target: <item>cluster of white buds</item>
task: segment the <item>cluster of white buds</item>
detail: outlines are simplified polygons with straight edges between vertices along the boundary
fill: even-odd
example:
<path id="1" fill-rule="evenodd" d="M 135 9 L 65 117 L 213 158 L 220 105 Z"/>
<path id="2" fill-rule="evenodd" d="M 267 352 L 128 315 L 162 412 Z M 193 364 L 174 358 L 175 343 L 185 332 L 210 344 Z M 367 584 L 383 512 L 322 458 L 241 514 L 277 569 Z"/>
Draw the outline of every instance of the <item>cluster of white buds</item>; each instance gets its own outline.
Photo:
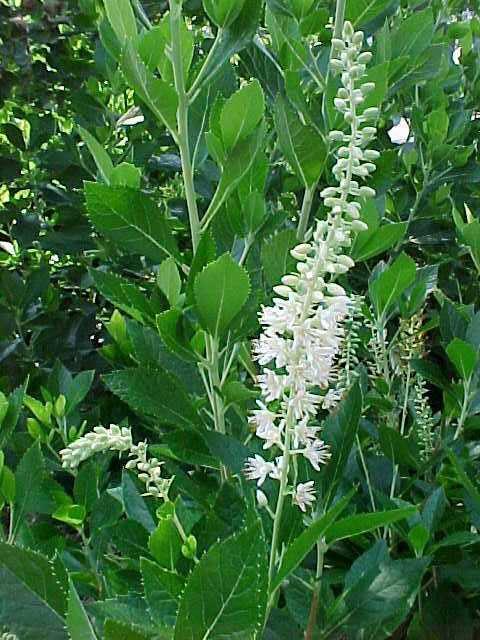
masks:
<path id="1" fill-rule="evenodd" d="M 100 426 L 95 427 L 93 431 L 77 439 L 60 452 L 62 459 L 62 466 L 72 470 L 77 468 L 79 464 L 94 455 L 98 453 L 109 451 L 117 451 L 121 453 L 130 450 L 133 443 L 130 429 L 112 424 L 107 428 Z"/>
<path id="2" fill-rule="evenodd" d="M 155 458 L 148 458 L 148 448 L 147 441 L 134 445 L 130 428 L 122 427 L 113 424 L 107 429 L 101 426 L 95 427 L 93 431 L 77 439 L 60 452 L 63 467 L 72 470 L 76 469 L 80 463 L 88 459 L 95 454 L 110 451 L 116 451 L 120 453 L 128 452 L 129 461 L 125 464 L 126 469 L 135 470 L 138 474 L 139 479 L 146 484 L 146 495 L 167 500 L 170 486 L 174 478 L 165 478 L 161 476 L 162 462 Z"/>
<path id="3" fill-rule="evenodd" d="M 292 458 L 302 456 L 318 471 L 331 455 L 327 446 L 319 437 L 321 428 L 317 420 L 318 409 L 333 406 L 332 398 L 326 394 L 331 382 L 336 380 L 335 363 L 342 346 L 344 331 L 343 323 L 348 316 L 352 302 L 342 287 L 333 280 L 346 272 L 355 264 L 345 251 L 352 243 L 352 232 L 368 228 L 360 219 L 360 203 L 350 198 L 372 197 L 375 192 L 368 187 L 359 185 L 357 178 L 365 178 L 375 169 L 371 161 L 378 157 L 378 152 L 363 149 L 375 133 L 376 129 L 362 125 L 378 115 L 378 109 L 366 109 L 359 116 L 357 109 L 374 85 L 366 82 L 357 88 L 371 55 L 361 52 L 363 33 L 354 31 L 350 23 L 345 23 L 342 40 L 334 40 L 333 47 L 341 56 L 332 60 L 333 70 L 342 72 L 342 87 L 334 104 L 350 127 L 350 133 L 336 131 L 330 136 L 346 145 L 339 148 L 337 161 L 333 171 L 340 184 L 323 190 L 322 196 L 329 213 L 326 220 L 317 223 L 310 242 L 300 244 L 291 251 L 297 262 L 296 272 L 282 277 L 282 284 L 274 288 L 273 306 L 263 308 L 259 318 L 264 330 L 254 345 L 254 356 L 263 369 L 258 379 L 262 397 L 249 420 L 267 450 L 273 447 L 281 453 L 272 460 L 265 460 L 260 454 L 248 459 L 245 468 L 246 476 L 261 485 L 269 478 L 280 481 L 280 495 L 292 495 L 292 500 L 303 512 L 315 502 L 314 482 L 297 483 L 297 464 L 291 464 Z M 259 506 L 266 506 L 263 492 L 257 491 Z"/>
<path id="4" fill-rule="evenodd" d="M 325 206 L 330 208 L 333 216 L 342 218 L 342 230 L 346 237 L 339 233 L 339 240 L 349 245 L 350 231 L 366 230 L 366 224 L 359 219 L 361 204 L 357 198 L 367 198 L 375 196 L 375 190 L 368 186 L 361 185 L 360 181 L 369 177 L 376 168 L 374 162 L 380 156 L 378 151 L 366 148 L 375 136 L 377 131 L 373 124 L 380 112 L 377 107 L 362 108 L 365 98 L 375 87 L 374 82 L 361 82 L 372 56 L 371 52 L 362 52 L 363 32 L 354 32 L 351 23 L 346 22 L 343 29 L 343 39 L 332 39 L 332 47 L 338 56 L 331 59 L 332 72 L 341 76 L 341 86 L 334 101 L 335 107 L 343 116 L 344 120 L 349 126 L 349 132 L 337 130 L 331 131 L 329 136 L 332 141 L 342 143 L 337 152 L 337 160 L 333 168 L 333 172 L 339 184 L 333 187 L 328 187 L 322 191 Z"/>
<path id="5" fill-rule="evenodd" d="M 142 495 L 147 495 L 166 500 L 168 499 L 168 494 L 173 478 L 165 478 L 161 476 L 162 467 L 164 463 L 155 458 L 148 458 L 147 451 L 148 446 L 146 442 L 142 442 L 137 445 L 132 445 L 129 456 L 131 459 L 124 465 L 128 469 L 136 469 L 139 479 L 145 483 L 147 491 Z"/>

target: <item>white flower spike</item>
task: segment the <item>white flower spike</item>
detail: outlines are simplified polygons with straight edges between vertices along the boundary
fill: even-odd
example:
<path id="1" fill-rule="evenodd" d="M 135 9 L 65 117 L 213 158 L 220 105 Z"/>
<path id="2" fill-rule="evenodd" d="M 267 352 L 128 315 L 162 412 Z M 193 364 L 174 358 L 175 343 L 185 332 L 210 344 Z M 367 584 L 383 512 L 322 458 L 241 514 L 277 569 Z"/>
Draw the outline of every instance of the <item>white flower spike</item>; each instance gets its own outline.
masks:
<path id="1" fill-rule="evenodd" d="M 339 378 L 335 366 L 344 338 L 344 322 L 349 317 L 353 303 L 343 288 L 334 281 L 337 275 L 346 274 L 355 264 L 347 253 L 352 243 L 354 233 L 365 229 L 366 225 L 360 219 L 360 198 L 374 197 L 375 191 L 362 183 L 376 168 L 373 162 L 378 158 L 378 151 L 366 148 L 377 132 L 372 123 L 379 115 L 376 107 L 363 108 L 365 98 L 376 86 L 362 79 L 371 56 L 369 52 L 362 52 L 363 34 L 355 31 L 348 21 L 344 26 L 342 39 L 336 39 L 331 43 L 336 56 L 331 61 L 332 71 L 341 75 L 341 87 L 333 104 L 342 115 L 349 131 L 332 131 L 330 139 L 341 144 L 333 170 L 338 184 L 324 189 L 321 194 L 328 211 L 327 219 L 317 223 L 310 242 L 305 242 L 292 249 L 291 254 L 297 261 L 296 272 L 283 276 L 281 284 L 275 287 L 273 305 L 262 309 L 259 319 L 264 331 L 253 344 L 254 356 L 263 369 L 258 378 L 262 398 L 249 420 L 264 443 L 264 449 L 277 449 L 283 454 L 273 463 L 258 455 L 248 459 L 245 469 L 246 476 L 261 486 L 268 478 L 280 481 L 280 491 L 293 496 L 292 501 L 304 512 L 316 501 L 313 481 L 288 489 L 291 457 L 303 456 L 317 472 L 330 458 L 328 447 L 319 437 L 320 427 L 315 420 L 320 408 L 328 409 L 335 406 L 342 394 L 328 388 Z"/>

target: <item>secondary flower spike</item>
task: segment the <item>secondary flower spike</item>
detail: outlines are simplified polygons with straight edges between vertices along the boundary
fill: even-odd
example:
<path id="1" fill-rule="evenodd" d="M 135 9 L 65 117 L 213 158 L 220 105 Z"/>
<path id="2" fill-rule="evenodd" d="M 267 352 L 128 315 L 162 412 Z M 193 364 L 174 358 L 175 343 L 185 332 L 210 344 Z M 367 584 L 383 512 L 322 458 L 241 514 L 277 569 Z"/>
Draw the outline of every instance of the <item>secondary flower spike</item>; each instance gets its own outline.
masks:
<path id="1" fill-rule="evenodd" d="M 332 142 L 340 142 L 332 172 L 339 184 L 325 188 L 321 194 L 328 212 L 326 220 L 318 221 L 312 235 L 312 239 L 295 247 L 290 254 L 297 260 L 296 272 L 285 275 L 280 285 L 274 287 L 273 305 L 262 309 L 259 320 L 264 330 L 253 346 L 254 356 L 263 369 L 258 379 L 262 397 L 249 419 L 266 450 L 272 449 L 281 454 L 266 461 L 260 454 L 248 459 L 245 468 L 245 475 L 260 486 L 269 478 L 280 481 L 280 493 L 292 495 L 292 500 L 303 512 L 315 502 L 314 482 L 299 483 L 292 472 L 292 458 L 302 456 L 317 472 L 332 456 L 320 436 L 321 428 L 316 418 L 320 408 L 330 408 L 336 403 L 333 394 L 328 394 L 329 387 L 336 379 L 335 364 L 344 338 L 344 322 L 353 306 L 353 301 L 334 279 L 355 265 L 348 253 L 355 232 L 367 229 L 366 224 L 360 220 L 361 199 L 374 196 L 376 191 L 362 183 L 375 169 L 373 162 L 379 155 L 377 151 L 366 148 L 377 132 L 371 123 L 379 115 L 376 107 L 363 108 L 367 94 L 375 88 L 374 83 L 362 81 L 372 54 L 362 51 L 363 32 L 354 32 L 352 25 L 346 22 L 341 38 L 332 40 L 334 56 L 331 61 L 333 73 L 341 75 L 341 86 L 334 101 L 335 107 L 343 116 L 347 131 L 333 131 L 330 135 Z"/>
<path id="2" fill-rule="evenodd" d="M 100 426 L 96 427 L 90 432 L 71 443 L 60 452 L 63 467 L 72 470 L 76 469 L 80 463 L 98 453 L 104 453 L 108 451 L 128 452 L 129 459 L 125 465 L 126 469 L 135 470 L 139 478 L 146 486 L 146 492 L 142 495 L 147 495 L 167 500 L 170 486 L 174 478 L 166 478 L 161 476 L 162 462 L 155 458 L 148 458 L 147 454 L 148 446 L 145 441 L 134 445 L 130 428 L 122 427 L 112 424 L 107 428 Z"/>

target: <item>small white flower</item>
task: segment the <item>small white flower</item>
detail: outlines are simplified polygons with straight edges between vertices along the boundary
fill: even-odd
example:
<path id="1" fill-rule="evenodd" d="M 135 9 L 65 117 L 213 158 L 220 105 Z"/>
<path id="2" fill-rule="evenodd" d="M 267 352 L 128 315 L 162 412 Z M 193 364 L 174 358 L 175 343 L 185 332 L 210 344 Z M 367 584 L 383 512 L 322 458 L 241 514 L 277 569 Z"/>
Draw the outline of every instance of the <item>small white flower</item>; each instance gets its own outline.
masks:
<path id="1" fill-rule="evenodd" d="M 321 440 L 316 439 L 316 440 L 308 442 L 305 448 L 301 452 L 304 457 L 309 460 L 309 461 L 315 470 L 319 471 L 322 464 L 326 464 L 331 457 L 331 454 L 328 446 Z"/>
<path id="2" fill-rule="evenodd" d="M 261 486 L 269 475 L 275 469 L 275 465 L 273 463 L 265 461 L 262 457 L 256 454 L 254 458 L 251 457 L 247 459 L 245 466 L 245 476 L 251 480 L 257 480 L 257 486 Z"/>
<path id="3" fill-rule="evenodd" d="M 280 425 L 278 426 L 274 424 L 263 426 L 258 428 L 256 432 L 257 436 L 266 441 L 262 449 L 270 449 L 273 445 L 282 446 L 282 432 L 284 423 L 280 423 Z"/>
<path id="4" fill-rule="evenodd" d="M 261 387 L 263 395 L 266 401 L 269 402 L 279 399 L 283 396 L 288 381 L 286 376 L 280 375 L 273 371 L 268 369 L 264 369 L 264 373 L 258 376 L 259 386 Z"/>
<path id="5" fill-rule="evenodd" d="M 298 484 L 295 490 L 292 501 L 304 512 L 313 504 L 316 499 L 314 488 L 314 481 L 308 481 L 310 482 Z"/>

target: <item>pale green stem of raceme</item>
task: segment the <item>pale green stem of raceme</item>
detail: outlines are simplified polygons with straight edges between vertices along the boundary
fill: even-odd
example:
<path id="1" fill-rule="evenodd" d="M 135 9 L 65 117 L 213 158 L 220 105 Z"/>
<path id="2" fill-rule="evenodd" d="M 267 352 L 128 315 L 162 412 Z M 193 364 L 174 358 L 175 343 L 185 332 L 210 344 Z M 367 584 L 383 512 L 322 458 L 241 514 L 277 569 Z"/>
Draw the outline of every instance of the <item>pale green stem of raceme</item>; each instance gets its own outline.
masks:
<path id="1" fill-rule="evenodd" d="M 181 26 L 182 18 L 181 3 L 176 0 L 169 0 L 170 11 L 171 55 L 175 86 L 178 99 L 177 120 L 177 138 L 181 159 L 185 193 L 188 211 L 193 250 L 197 250 L 201 235 L 201 229 L 195 192 L 194 181 L 194 170 L 191 159 L 189 142 L 188 119 L 189 100 L 186 89 L 185 75 L 181 47 Z M 219 367 L 219 354 L 218 341 L 206 333 L 205 337 L 208 365 L 208 375 L 210 386 L 209 398 L 211 399 L 215 430 L 221 433 L 225 433 L 225 409 L 223 401 L 219 393 L 221 385 Z"/>

